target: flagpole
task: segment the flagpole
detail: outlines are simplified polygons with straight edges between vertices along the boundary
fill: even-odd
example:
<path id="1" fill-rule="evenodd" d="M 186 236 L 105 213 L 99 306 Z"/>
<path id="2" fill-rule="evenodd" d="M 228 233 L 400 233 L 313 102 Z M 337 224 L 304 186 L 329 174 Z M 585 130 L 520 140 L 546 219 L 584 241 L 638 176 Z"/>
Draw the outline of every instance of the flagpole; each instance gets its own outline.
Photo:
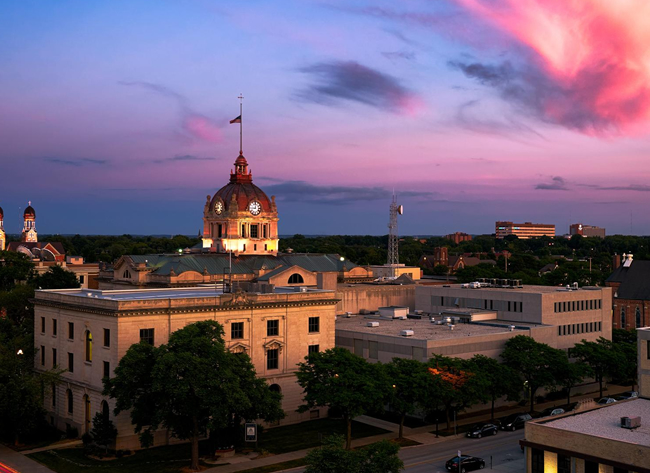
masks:
<path id="1" fill-rule="evenodd" d="M 240 92 L 239 100 L 240 98 L 240 154 L 244 155 L 243 154 L 242 136 L 243 134 L 242 105 L 243 96 Z"/>

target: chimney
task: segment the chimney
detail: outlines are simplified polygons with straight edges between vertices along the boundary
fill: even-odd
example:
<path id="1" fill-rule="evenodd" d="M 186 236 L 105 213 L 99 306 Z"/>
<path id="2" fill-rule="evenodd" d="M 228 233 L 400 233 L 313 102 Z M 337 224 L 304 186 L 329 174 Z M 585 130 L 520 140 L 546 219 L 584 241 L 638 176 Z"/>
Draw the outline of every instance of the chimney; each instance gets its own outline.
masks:
<path id="1" fill-rule="evenodd" d="M 613 270 L 615 270 L 619 268 L 621 264 L 621 256 L 615 253 L 615 254 L 613 257 L 612 264 Z"/>

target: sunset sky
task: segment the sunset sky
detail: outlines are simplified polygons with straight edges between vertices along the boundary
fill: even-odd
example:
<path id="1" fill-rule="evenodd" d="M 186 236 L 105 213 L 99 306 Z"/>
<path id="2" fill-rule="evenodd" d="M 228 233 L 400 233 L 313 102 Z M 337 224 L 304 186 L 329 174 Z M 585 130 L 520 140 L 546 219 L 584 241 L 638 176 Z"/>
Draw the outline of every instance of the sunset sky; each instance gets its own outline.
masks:
<path id="1" fill-rule="evenodd" d="M 495 219 L 556 224 L 558 234 L 567 233 L 570 222 L 604 226 L 609 234 L 650 234 L 650 128 L 650 3 L 646 0 L 569 0 L 305 1 L 149 0 L 37 1 L 21 0 L 0 5 L 0 198 L 6 232 L 19 233 L 24 209 L 30 199 L 37 213 L 36 227 L 40 234 L 198 234 L 205 198 L 225 185 L 239 149 L 239 128 L 228 121 L 239 114 L 238 94 L 244 94 L 244 151 L 256 184 L 278 200 L 280 234 L 386 234 L 392 190 L 406 209 L 399 223 L 400 234 L 493 233 Z"/>

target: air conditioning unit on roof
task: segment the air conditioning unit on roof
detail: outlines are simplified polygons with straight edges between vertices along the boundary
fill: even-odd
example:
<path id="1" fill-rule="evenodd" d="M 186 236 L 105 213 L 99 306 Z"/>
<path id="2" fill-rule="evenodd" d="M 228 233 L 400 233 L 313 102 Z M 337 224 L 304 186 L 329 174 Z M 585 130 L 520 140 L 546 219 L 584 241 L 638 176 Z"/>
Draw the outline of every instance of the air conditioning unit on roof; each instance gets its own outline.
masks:
<path id="1" fill-rule="evenodd" d="M 409 337 L 414 335 L 414 331 L 412 330 L 401 330 L 400 335 L 405 337 Z"/>

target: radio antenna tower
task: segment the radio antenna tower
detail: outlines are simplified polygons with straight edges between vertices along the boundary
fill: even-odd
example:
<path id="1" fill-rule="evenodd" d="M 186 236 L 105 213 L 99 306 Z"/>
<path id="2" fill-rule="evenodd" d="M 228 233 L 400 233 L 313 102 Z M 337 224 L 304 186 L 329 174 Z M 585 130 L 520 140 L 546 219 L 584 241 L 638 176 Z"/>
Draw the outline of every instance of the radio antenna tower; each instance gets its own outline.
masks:
<path id="1" fill-rule="evenodd" d="M 393 197 L 390 206 L 390 218 L 388 226 L 389 230 L 388 255 L 387 265 L 391 268 L 391 277 L 396 277 L 396 269 L 399 264 L 398 239 L 398 214 L 403 215 L 403 206 L 397 204 L 395 193 L 393 193 Z"/>

